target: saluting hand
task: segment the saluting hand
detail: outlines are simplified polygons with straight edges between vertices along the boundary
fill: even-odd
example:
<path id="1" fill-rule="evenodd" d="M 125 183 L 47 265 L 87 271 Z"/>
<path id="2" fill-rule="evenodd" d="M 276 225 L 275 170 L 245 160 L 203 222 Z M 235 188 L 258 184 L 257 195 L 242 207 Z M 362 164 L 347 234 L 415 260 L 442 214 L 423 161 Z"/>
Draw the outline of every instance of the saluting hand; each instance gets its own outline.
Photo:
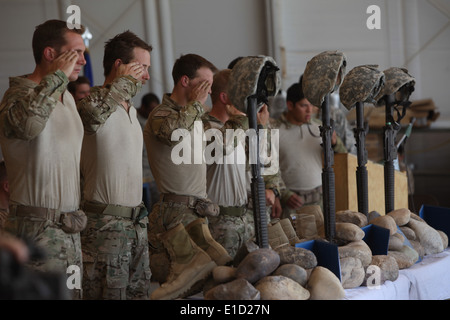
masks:
<path id="1" fill-rule="evenodd" d="M 75 67 L 76 63 L 78 59 L 78 53 L 75 51 L 66 51 L 54 59 L 51 65 L 50 69 L 50 73 L 52 73 L 58 70 L 58 69 L 62 71 L 69 79 L 69 77 L 72 73 Z"/>
<path id="2" fill-rule="evenodd" d="M 131 76 L 136 79 L 140 80 L 144 72 L 144 68 L 140 63 L 136 62 L 130 62 L 132 63 L 124 64 L 120 64 L 117 69 L 117 75 L 118 77 L 123 76 Z"/>
<path id="3" fill-rule="evenodd" d="M 196 85 L 192 90 L 190 94 L 190 101 L 199 101 L 203 105 L 206 101 L 211 91 L 211 84 L 206 80 L 205 80 Z"/>

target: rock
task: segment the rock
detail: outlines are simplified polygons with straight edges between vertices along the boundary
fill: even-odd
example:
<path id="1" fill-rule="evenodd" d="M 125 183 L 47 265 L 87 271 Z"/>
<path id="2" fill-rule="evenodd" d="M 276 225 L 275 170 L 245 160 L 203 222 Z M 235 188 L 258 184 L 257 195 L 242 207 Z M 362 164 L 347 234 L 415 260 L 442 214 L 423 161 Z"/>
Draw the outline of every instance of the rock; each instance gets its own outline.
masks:
<path id="1" fill-rule="evenodd" d="M 378 217 L 382 215 L 378 212 L 376 211 L 372 211 L 368 213 L 368 222 L 369 224 L 373 223 L 371 222 L 373 219 Z"/>
<path id="2" fill-rule="evenodd" d="M 397 262 L 395 258 L 391 256 L 387 255 L 374 255 L 371 264 L 366 268 L 365 273 L 365 278 L 362 284 L 366 286 L 375 285 L 380 285 L 387 281 L 394 281 L 398 278 L 399 274 L 399 267 Z M 379 271 L 379 279 L 376 278 L 378 274 L 374 274 L 374 268 L 372 267 L 377 267 Z"/>
<path id="3" fill-rule="evenodd" d="M 214 281 L 219 284 L 229 282 L 235 279 L 236 277 L 236 268 L 228 266 L 218 266 L 214 268 L 212 273 Z"/>
<path id="4" fill-rule="evenodd" d="M 335 238 L 338 240 L 348 241 L 349 242 L 354 241 L 358 241 L 363 239 L 365 235 L 364 231 L 359 227 L 356 225 L 352 223 L 344 222 L 336 222 L 335 227 L 336 225 L 336 231 Z"/>
<path id="5" fill-rule="evenodd" d="M 440 234 L 443 244 L 444 251 L 448 246 L 448 241 L 449 241 L 448 237 L 446 233 L 440 230 L 438 230 L 436 231 Z"/>
<path id="6" fill-rule="evenodd" d="M 251 240 L 249 240 L 243 244 L 238 250 L 233 260 L 233 267 L 237 267 L 240 263 L 249 253 L 259 249 L 259 246 L 254 242 Z"/>
<path id="7" fill-rule="evenodd" d="M 317 259 L 313 252 L 307 249 L 299 247 L 287 246 L 279 248 L 275 251 L 279 254 L 280 260 L 280 265 L 287 264 L 295 264 L 306 269 L 313 268 L 317 266 Z"/>
<path id="8" fill-rule="evenodd" d="M 286 264 L 279 266 L 272 274 L 272 275 L 277 276 L 284 276 L 289 278 L 295 281 L 299 284 L 304 287 L 306 285 L 308 276 L 306 270 L 300 266 L 295 264 Z"/>
<path id="9" fill-rule="evenodd" d="M 410 218 L 415 220 L 418 221 L 425 222 L 425 223 L 427 222 L 418 215 L 412 212 L 411 211 L 411 215 Z"/>
<path id="10" fill-rule="evenodd" d="M 390 235 L 392 235 L 396 233 L 397 231 L 397 226 L 394 219 L 390 216 L 386 215 L 382 216 L 380 216 L 371 220 L 371 223 L 378 226 L 388 229 L 390 231 Z"/>
<path id="11" fill-rule="evenodd" d="M 398 237 L 394 235 L 398 234 L 399 233 L 397 233 L 389 237 L 389 239 L 388 250 L 399 251 L 401 250 L 403 245 L 404 241 L 403 241 Z"/>
<path id="12" fill-rule="evenodd" d="M 397 225 L 398 226 L 402 226 L 406 225 L 409 221 L 411 216 L 411 212 L 409 209 L 405 208 L 401 208 L 401 209 L 394 210 L 388 213 L 387 215 L 392 217 Z"/>
<path id="13" fill-rule="evenodd" d="M 368 218 L 362 213 L 350 210 L 342 210 L 336 212 L 336 222 L 345 222 L 354 224 L 361 228 L 367 225 L 368 223 Z"/>
<path id="14" fill-rule="evenodd" d="M 216 286 L 207 291 L 204 296 L 204 300 L 260 300 L 260 292 L 251 284 L 247 280 L 243 279 L 236 279 L 236 280 Z"/>
<path id="15" fill-rule="evenodd" d="M 255 287 L 260 293 L 260 300 L 305 300 L 309 299 L 310 295 L 309 291 L 307 290 L 295 281 L 287 277 L 281 276 L 268 276 L 263 278 L 256 283 Z"/>
<path id="16" fill-rule="evenodd" d="M 409 242 L 413 248 L 418 254 L 419 255 L 419 259 L 423 259 L 423 258 L 425 254 L 424 248 L 420 243 L 419 241 L 415 240 L 409 240 Z"/>
<path id="17" fill-rule="evenodd" d="M 255 283 L 262 278 L 272 273 L 279 266 L 280 262 L 280 257 L 277 252 L 271 249 L 265 248 L 260 248 L 260 249 L 250 252 L 242 261 L 239 265 L 236 270 L 236 278 L 238 279 L 242 278 L 245 279 L 251 283 Z"/>
<path id="18" fill-rule="evenodd" d="M 316 219 L 315 215 L 311 213 L 312 214 L 297 214 L 296 217 L 295 221 L 296 225 L 296 231 L 300 239 L 314 239 L 318 237 L 319 235 L 319 228 L 318 228 Z"/>
<path id="19" fill-rule="evenodd" d="M 398 265 L 399 269 L 403 269 L 408 268 L 415 264 L 418 261 L 419 257 L 417 251 L 406 245 L 404 245 L 401 251 L 388 251 L 388 256 L 394 257 Z"/>
<path id="20" fill-rule="evenodd" d="M 364 280 L 365 276 L 365 272 L 361 262 L 358 258 L 350 257 L 340 258 L 341 274 L 341 282 L 344 289 L 348 289 L 358 287 L 361 285 Z"/>
<path id="21" fill-rule="evenodd" d="M 328 269 L 320 266 L 318 266 L 312 270 L 312 271 L 307 284 L 307 288 L 310 293 L 310 300 L 342 300 L 345 296 L 345 291 L 338 277 Z"/>
<path id="22" fill-rule="evenodd" d="M 401 231 L 405 236 L 408 240 L 416 240 L 416 235 L 414 231 L 410 228 L 406 226 L 402 226 L 398 228 L 401 230 Z"/>
<path id="23" fill-rule="evenodd" d="M 407 226 L 411 228 L 415 233 L 417 238 L 420 243 L 424 248 L 425 255 L 433 254 L 441 252 L 444 250 L 442 239 L 439 233 L 425 222 L 420 221 L 415 219 L 411 219 Z"/>
<path id="24" fill-rule="evenodd" d="M 366 243 L 362 240 L 359 241 L 351 242 L 347 245 L 338 247 L 339 256 L 340 258 L 353 257 L 360 259 L 363 266 L 363 267 L 367 267 L 370 263 L 372 260 L 372 254 L 371 250 Z"/>

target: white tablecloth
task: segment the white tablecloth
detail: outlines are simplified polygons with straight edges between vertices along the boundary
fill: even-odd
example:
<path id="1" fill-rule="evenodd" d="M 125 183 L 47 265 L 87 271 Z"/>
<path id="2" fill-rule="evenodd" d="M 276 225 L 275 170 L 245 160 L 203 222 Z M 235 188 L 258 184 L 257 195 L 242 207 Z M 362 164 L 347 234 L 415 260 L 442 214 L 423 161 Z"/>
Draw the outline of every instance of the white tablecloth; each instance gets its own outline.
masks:
<path id="1" fill-rule="evenodd" d="M 347 300 L 437 300 L 450 299 L 450 249 L 448 248 L 442 252 L 437 254 L 425 256 L 422 261 L 408 268 L 399 271 L 399 276 L 396 281 L 387 281 L 378 288 L 369 289 L 368 287 L 361 287 L 345 290 Z"/>

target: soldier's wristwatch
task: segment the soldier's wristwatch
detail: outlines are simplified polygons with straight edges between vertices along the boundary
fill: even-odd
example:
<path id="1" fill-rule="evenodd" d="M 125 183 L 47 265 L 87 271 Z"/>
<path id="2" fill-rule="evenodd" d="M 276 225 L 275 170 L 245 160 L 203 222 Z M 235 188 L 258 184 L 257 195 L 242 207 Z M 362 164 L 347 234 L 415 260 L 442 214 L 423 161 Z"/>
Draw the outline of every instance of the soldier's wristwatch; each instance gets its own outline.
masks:
<path id="1" fill-rule="evenodd" d="M 280 194 L 277 188 L 272 188 L 273 193 L 274 191 L 275 197 L 278 197 L 279 199 L 280 195 Z"/>

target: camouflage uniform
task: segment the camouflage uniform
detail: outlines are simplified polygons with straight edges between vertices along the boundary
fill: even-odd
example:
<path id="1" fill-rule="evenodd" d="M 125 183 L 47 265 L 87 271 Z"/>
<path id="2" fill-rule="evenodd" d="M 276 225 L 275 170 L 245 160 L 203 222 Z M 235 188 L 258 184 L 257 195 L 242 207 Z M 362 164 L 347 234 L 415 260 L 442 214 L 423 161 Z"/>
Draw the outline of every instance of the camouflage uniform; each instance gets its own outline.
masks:
<path id="1" fill-rule="evenodd" d="M 231 156 L 236 156 L 240 149 L 243 155 L 243 159 L 234 159 L 234 164 L 221 164 L 215 163 L 208 165 L 207 172 L 207 184 L 208 196 L 213 201 L 219 205 L 220 211 L 219 217 L 209 217 L 209 227 L 214 238 L 227 250 L 231 257 L 234 257 L 241 246 L 247 241 L 254 237 L 254 219 L 252 210 L 247 207 L 248 198 L 247 191 L 247 181 L 248 173 L 246 169 L 246 165 L 245 146 L 240 146 L 234 143 L 230 151 L 226 146 L 227 141 L 223 140 L 223 151 L 224 157 L 229 156 L 232 151 L 236 151 Z M 227 129 L 241 129 L 245 132 L 248 128 L 248 118 L 245 116 L 235 116 L 230 118 L 225 124 L 209 114 L 205 114 L 203 118 L 205 130 L 212 128 L 220 130 L 220 134 L 225 138 Z"/>
<path id="2" fill-rule="evenodd" d="M 280 131 L 280 162 L 281 174 L 286 185 L 286 189 L 282 190 L 283 217 L 288 218 L 292 212 L 285 204 L 292 194 L 296 193 L 302 197 L 305 205 L 318 205 L 323 206 L 322 201 L 322 182 L 321 178 L 322 166 L 322 152 L 320 132 L 319 127 L 321 124 L 320 120 L 313 118 L 312 123 L 304 124 L 300 126 L 292 124 L 286 120 L 284 113 L 279 120 L 273 123 Z M 338 136 L 336 145 L 333 147 L 335 152 L 346 153 L 347 151 L 340 138 Z M 301 162 L 300 153 L 308 157 L 308 160 L 302 159 L 308 163 Z"/>
<path id="3" fill-rule="evenodd" d="M 79 164 L 83 130 L 81 121 L 78 115 L 73 97 L 66 89 L 68 78 L 59 70 L 44 77 L 39 84 L 24 77 L 10 78 L 10 87 L 5 94 L 0 107 L 0 140 L 8 172 L 10 188 L 10 212 L 5 229 L 16 236 L 25 237 L 35 242 L 36 246 L 44 248 L 47 254 L 46 261 L 33 261 L 29 263 L 33 268 L 45 271 L 57 271 L 65 274 L 69 265 L 76 265 L 82 269 L 80 233 L 68 233 L 62 229 L 62 213 L 77 212 L 80 198 Z M 81 295 L 81 290 L 73 290 L 73 296 L 78 299 Z"/>
<path id="4" fill-rule="evenodd" d="M 81 168 L 85 179 L 83 208 L 88 217 L 87 227 L 81 235 L 84 263 L 83 287 L 86 299 L 148 299 L 149 295 L 151 274 L 149 266 L 146 208 L 142 204 L 142 156 L 143 139 L 142 130 L 136 116 L 136 110 L 130 100 L 141 89 L 142 83 L 130 76 L 121 76 L 105 87 L 93 87 L 89 96 L 78 103 L 79 112 L 85 128 L 85 134 L 81 159 Z M 120 102 L 125 101 L 130 105 L 127 112 Z"/>
<path id="5" fill-rule="evenodd" d="M 197 212 L 196 205 L 199 201 L 208 201 L 206 191 L 206 164 L 203 160 L 201 163 L 186 163 L 174 164 L 172 150 L 178 145 L 180 141 L 172 141 L 172 133 L 178 129 L 182 130 L 192 137 L 197 128 L 203 130 L 203 124 L 201 118 L 204 113 L 203 107 L 197 100 L 181 107 L 166 94 L 163 98 L 162 103 L 151 112 L 144 131 L 144 138 L 147 149 L 156 151 L 148 154 L 150 166 L 160 193 L 160 201 L 154 205 L 149 217 L 149 228 L 148 233 L 151 269 L 155 279 L 161 283 L 166 281 L 170 271 L 170 259 L 163 242 L 161 236 L 181 224 L 185 227 L 204 217 Z M 195 157 L 192 151 L 189 158 Z M 191 143 L 195 143 L 194 138 Z"/>

